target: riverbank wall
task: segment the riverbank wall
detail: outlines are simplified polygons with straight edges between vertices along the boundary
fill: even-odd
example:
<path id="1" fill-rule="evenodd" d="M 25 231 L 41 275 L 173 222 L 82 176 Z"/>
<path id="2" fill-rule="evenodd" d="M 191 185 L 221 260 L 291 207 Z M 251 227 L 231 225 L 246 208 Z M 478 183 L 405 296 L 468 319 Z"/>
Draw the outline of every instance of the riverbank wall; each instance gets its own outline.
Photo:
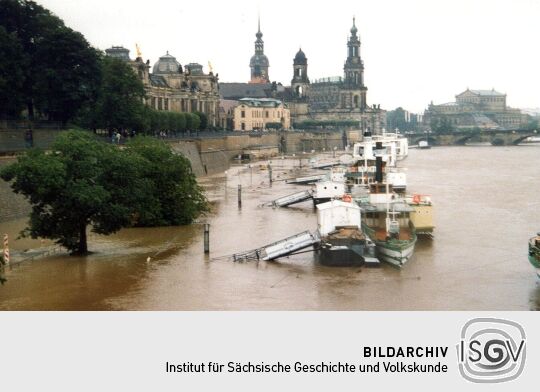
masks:
<path id="1" fill-rule="evenodd" d="M 176 152 L 186 157 L 191 163 L 193 172 L 197 177 L 218 174 L 228 169 L 234 158 L 240 155 L 248 155 L 253 159 L 267 159 L 282 154 L 294 154 L 315 151 L 330 151 L 336 149 L 343 150 L 344 142 L 343 131 L 332 131 L 302 132 L 296 132 L 249 133 L 205 135 L 196 135 L 191 138 L 177 138 L 164 139 L 172 148 Z M 29 205 L 23 197 L 12 192 L 9 184 L 0 179 L 0 222 L 7 221 L 27 216 L 31 210 Z M 15 155 L 22 153 L 27 147 L 24 138 L 24 129 L 0 129 L 0 168 L 15 161 Z M 52 129 L 35 129 L 33 133 L 33 146 L 45 149 L 50 147 L 59 131 Z M 348 131 L 346 136 L 350 144 L 354 142 L 357 136 L 354 131 Z"/>

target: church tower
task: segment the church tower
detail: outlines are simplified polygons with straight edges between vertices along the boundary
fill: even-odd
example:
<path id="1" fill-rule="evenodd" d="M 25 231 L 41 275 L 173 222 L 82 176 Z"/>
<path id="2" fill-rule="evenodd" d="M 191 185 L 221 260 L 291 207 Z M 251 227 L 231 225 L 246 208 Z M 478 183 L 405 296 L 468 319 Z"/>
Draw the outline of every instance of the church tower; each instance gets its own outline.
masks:
<path id="1" fill-rule="evenodd" d="M 268 76 L 269 61 L 264 52 L 264 42 L 262 39 L 263 34 L 260 29 L 260 19 L 259 17 L 258 26 L 258 32 L 256 33 L 255 50 L 255 54 L 251 58 L 250 62 L 251 74 L 251 78 L 250 83 L 260 83 L 258 84 L 266 83 L 270 83 L 269 74 Z"/>
<path id="2" fill-rule="evenodd" d="M 360 40 L 357 34 L 358 30 L 355 24 L 355 18 L 353 18 L 353 25 L 350 31 L 351 35 L 347 43 L 348 51 L 348 55 L 344 67 L 344 87 L 348 92 L 343 91 L 342 98 L 342 107 L 346 107 L 350 108 L 363 110 L 367 107 L 366 99 L 367 87 L 364 86 L 364 65 L 360 55 Z"/>
<path id="3" fill-rule="evenodd" d="M 293 61 L 293 78 L 291 82 L 291 86 L 294 94 L 295 99 L 301 99 L 306 98 L 308 88 L 310 83 L 307 72 L 307 59 L 304 53 L 300 48 L 295 57 Z"/>

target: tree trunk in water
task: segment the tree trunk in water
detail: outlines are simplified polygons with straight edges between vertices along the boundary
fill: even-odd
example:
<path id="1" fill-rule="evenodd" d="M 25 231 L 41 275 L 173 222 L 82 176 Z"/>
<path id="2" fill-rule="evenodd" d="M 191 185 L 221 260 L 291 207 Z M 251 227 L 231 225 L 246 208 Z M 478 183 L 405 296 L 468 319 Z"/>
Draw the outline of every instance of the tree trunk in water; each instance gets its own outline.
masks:
<path id="1" fill-rule="evenodd" d="M 29 121 L 34 121 L 34 108 L 33 101 L 31 98 L 27 103 L 28 117 Z"/>
<path id="2" fill-rule="evenodd" d="M 88 253 L 87 241 L 86 226 L 86 222 L 83 224 L 81 224 L 80 229 L 79 245 L 77 253 L 83 255 L 87 253 Z"/>

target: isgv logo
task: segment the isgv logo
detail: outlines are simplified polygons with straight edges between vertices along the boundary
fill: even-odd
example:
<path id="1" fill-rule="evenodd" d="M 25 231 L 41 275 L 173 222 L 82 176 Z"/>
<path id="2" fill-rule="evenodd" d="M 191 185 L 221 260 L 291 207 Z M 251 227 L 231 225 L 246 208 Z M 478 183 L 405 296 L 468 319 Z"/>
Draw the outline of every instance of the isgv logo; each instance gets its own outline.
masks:
<path id="1" fill-rule="evenodd" d="M 460 342 L 457 346 L 459 370 L 462 376 L 469 381 L 477 383 L 499 383 L 514 380 L 521 374 L 524 368 L 526 355 L 526 339 L 523 327 L 517 323 L 512 321 L 494 318 L 476 318 L 467 322 L 462 329 Z"/>

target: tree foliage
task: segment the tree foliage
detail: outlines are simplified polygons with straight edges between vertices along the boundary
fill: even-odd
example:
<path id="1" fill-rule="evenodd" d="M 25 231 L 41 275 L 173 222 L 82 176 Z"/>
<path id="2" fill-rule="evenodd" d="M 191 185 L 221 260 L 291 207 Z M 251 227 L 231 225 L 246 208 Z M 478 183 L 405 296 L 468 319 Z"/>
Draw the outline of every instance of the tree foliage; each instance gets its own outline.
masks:
<path id="1" fill-rule="evenodd" d="M 267 129 L 271 129 L 278 130 L 282 128 L 282 123 L 278 122 L 268 122 L 270 123 L 266 123 L 265 126 Z"/>
<path id="2" fill-rule="evenodd" d="M 320 128 L 331 127 L 352 127 L 359 126 L 359 121 L 353 120 L 325 120 L 327 121 L 321 120 L 322 121 L 314 120 L 304 120 L 306 121 L 299 122 L 294 124 L 294 127 L 300 129 Z"/>
<path id="3" fill-rule="evenodd" d="M 441 134 L 445 134 L 454 132 L 456 130 L 451 120 L 445 116 L 440 116 L 438 117 L 433 117 L 430 122 L 430 127 L 433 132 Z"/>
<path id="4" fill-rule="evenodd" d="M 0 25 L 0 118 L 14 118 L 18 117 L 24 105 L 24 99 L 21 93 L 24 80 L 23 68 L 24 66 L 24 58 L 21 45 L 15 33 L 8 33 L 4 27 Z"/>
<path id="5" fill-rule="evenodd" d="M 408 119 L 406 115 L 406 111 L 401 107 L 399 107 L 394 110 L 387 112 L 386 119 L 386 125 L 387 129 L 392 131 L 396 129 L 396 128 L 403 132 L 410 131 L 418 131 L 418 118 L 416 114 L 410 114 Z"/>
<path id="6" fill-rule="evenodd" d="M 92 128 L 111 129 L 130 129 L 138 131 L 143 131 L 148 128 L 151 120 L 147 115 L 143 101 L 145 94 L 144 85 L 125 61 L 111 57 L 105 57 L 101 59 L 100 80 L 96 102 L 89 102 L 82 116 L 82 125 Z"/>
<path id="7" fill-rule="evenodd" d="M 52 146 L 51 153 L 33 150 L 18 158 L 17 162 L 0 170 L 0 177 L 7 181 L 12 181 L 12 190 L 26 196 L 32 206 L 29 225 L 23 234 L 35 238 L 40 237 L 52 239 L 72 252 L 82 254 L 87 252 L 87 227 L 97 234 L 111 234 L 124 227 L 135 225 L 146 226 L 188 224 L 207 208 L 206 200 L 191 171 L 190 163 L 186 158 L 174 154 L 169 146 L 156 140 L 137 138 L 123 150 L 97 140 L 88 132 L 70 131 L 60 135 Z"/>
<path id="8" fill-rule="evenodd" d="M 145 200 L 146 206 L 140 209 L 141 214 L 136 221 L 137 226 L 181 225 L 190 223 L 202 212 L 208 210 L 208 205 L 201 188 L 197 183 L 188 159 L 180 155 L 174 154 L 169 145 L 153 138 L 147 137 L 138 137 L 128 143 L 127 147 L 129 152 L 138 156 L 144 161 L 139 175 L 147 181 L 145 191 L 150 197 Z"/>
<path id="9" fill-rule="evenodd" d="M 0 39 L 2 43 L 0 52 L 6 51 L 16 57 L 0 56 L 0 69 L 7 69 L 8 73 L 3 73 L 15 106 L 23 101 L 31 120 L 36 112 L 50 119 L 65 122 L 73 118 L 83 104 L 94 97 L 97 89 L 99 70 L 99 52 L 92 48 L 81 34 L 65 26 L 63 21 L 33 1 L 21 0 L 0 0 Z M 14 107 L 4 111 L 4 115 L 14 116 Z M 17 62 L 16 67 L 9 67 L 15 58 Z"/>
<path id="10" fill-rule="evenodd" d="M 208 118 L 206 114 L 202 112 L 195 112 L 195 113 L 199 118 L 200 121 L 198 126 L 197 129 L 204 130 L 208 128 Z"/>

